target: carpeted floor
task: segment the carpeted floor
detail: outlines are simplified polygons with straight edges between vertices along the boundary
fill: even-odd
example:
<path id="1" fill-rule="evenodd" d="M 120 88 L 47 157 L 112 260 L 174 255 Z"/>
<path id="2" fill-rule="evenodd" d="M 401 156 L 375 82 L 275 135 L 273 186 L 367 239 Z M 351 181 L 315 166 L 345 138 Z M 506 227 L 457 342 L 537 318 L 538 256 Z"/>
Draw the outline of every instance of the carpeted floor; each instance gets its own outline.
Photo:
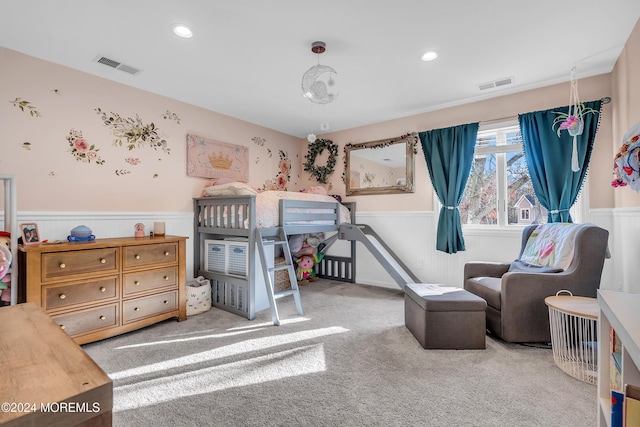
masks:
<path id="1" fill-rule="evenodd" d="M 190 317 L 184 322 L 166 321 L 135 332 L 83 346 L 88 353 L 114 380 L 114 426 L 493 426 L 596 426 L 596 387 L 568 376 L 554 365 L 551 349 L 507 343 L 487 336 L 487 350 L 424 350 L 404 326 L 404 302 L 400 291 L 320 280 L 300 288 L 305 316 L 297 316 L 292 299 L 281 299 L 278 303 L 283 324 L 278 327 L 272 325 L 269 311 L 262 311 L 254 322 L 218 309 Z"/>

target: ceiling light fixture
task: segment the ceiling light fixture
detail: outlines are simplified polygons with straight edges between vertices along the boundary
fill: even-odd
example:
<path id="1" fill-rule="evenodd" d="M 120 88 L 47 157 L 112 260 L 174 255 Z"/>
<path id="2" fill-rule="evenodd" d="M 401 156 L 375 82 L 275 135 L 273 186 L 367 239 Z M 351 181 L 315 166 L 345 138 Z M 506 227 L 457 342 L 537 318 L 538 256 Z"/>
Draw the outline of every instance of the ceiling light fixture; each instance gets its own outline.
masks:
<path id="1" fill-rule="evenodd" d="M 173 32 L 178 36 L 184 38 L 190 38 L 194 35 L 193 34 L 192 30 L 185 25 L 181 24 L 174 24 L 173 27 Z"/>
<path id="2" fill-rule="evenodd" d="M 301 84 L 303 95 L 312 102 L 320 104 L 326 104 L 332 102 L 338 95 L 329 91 L 336 85 L 332 75 L 337 74 L 333 68 L 324 65 L 320 65 L 319 60 L 319 55 L 326 51 L 326 44 L 321 41 L 312 42 L 311 51 L 318 55 L 318 60 L 318 64 L 312 67 L 304 73 Z"/>
<path id="3" fill-rule="evenodd" d="M 439 54 L 437 51 L 429 51 L 422 55 L 421 60 L 427 62 L 432 61 L 438 58 Z"/>

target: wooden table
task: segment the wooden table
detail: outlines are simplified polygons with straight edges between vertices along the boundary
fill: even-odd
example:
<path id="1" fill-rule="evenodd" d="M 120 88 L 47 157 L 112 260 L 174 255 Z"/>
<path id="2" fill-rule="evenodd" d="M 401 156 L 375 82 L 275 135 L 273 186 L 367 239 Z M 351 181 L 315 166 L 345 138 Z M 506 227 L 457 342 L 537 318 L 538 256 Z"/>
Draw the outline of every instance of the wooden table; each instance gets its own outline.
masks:
<path id="1" fill-rule="evenodd" d="M 103 427 L 112 425 L 113 388 L 111 379 L 36 303 L 27 303 L 0 308 L 0 426 L 92 426 Z"/>

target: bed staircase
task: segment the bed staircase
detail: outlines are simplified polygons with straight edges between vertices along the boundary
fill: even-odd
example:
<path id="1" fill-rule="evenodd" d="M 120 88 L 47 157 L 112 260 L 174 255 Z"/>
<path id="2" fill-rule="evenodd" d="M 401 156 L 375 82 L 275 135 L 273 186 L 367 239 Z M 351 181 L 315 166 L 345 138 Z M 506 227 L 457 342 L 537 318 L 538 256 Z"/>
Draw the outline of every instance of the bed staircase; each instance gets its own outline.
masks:
<path id="1" fill-rule="evenodd" d="M 287 238 L 283 228 L 278 226 L 278 232 L 277 236 L 273 236 L 263 237 L 260 228 L 256 229 L 256 240 L 264 278 L 268 298 L 274 325 L 279 326 L 280 324 L 276 300 L 285 296 L 293 295 L 298 314 L 303 316 L 300 294 L 293 262 Z M 269 267 L 265 255 L 265 246 L 269 245 L 282 247 L 286 262 L 284 265 Z M 272 273 L 281 270 L 288 270 L 291 288 L 276 292 Z"/>

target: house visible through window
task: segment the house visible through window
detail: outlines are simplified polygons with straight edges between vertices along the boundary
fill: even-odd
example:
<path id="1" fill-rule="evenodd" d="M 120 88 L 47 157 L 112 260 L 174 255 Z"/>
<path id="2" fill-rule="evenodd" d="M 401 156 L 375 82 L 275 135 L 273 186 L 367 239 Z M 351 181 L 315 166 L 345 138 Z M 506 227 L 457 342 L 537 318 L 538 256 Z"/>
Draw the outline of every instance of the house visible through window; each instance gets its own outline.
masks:
<path id="1" fill-rule="evenodd" d="M 481 126 L 478 132 L 474 158 L 466 188 L 459 207 L 462 224 L 504 225 L 526 225 L 547 222 L 547 212 L 536 199 L 526 163 L 520 130 L 517 121 L 490 126 Z"/>

